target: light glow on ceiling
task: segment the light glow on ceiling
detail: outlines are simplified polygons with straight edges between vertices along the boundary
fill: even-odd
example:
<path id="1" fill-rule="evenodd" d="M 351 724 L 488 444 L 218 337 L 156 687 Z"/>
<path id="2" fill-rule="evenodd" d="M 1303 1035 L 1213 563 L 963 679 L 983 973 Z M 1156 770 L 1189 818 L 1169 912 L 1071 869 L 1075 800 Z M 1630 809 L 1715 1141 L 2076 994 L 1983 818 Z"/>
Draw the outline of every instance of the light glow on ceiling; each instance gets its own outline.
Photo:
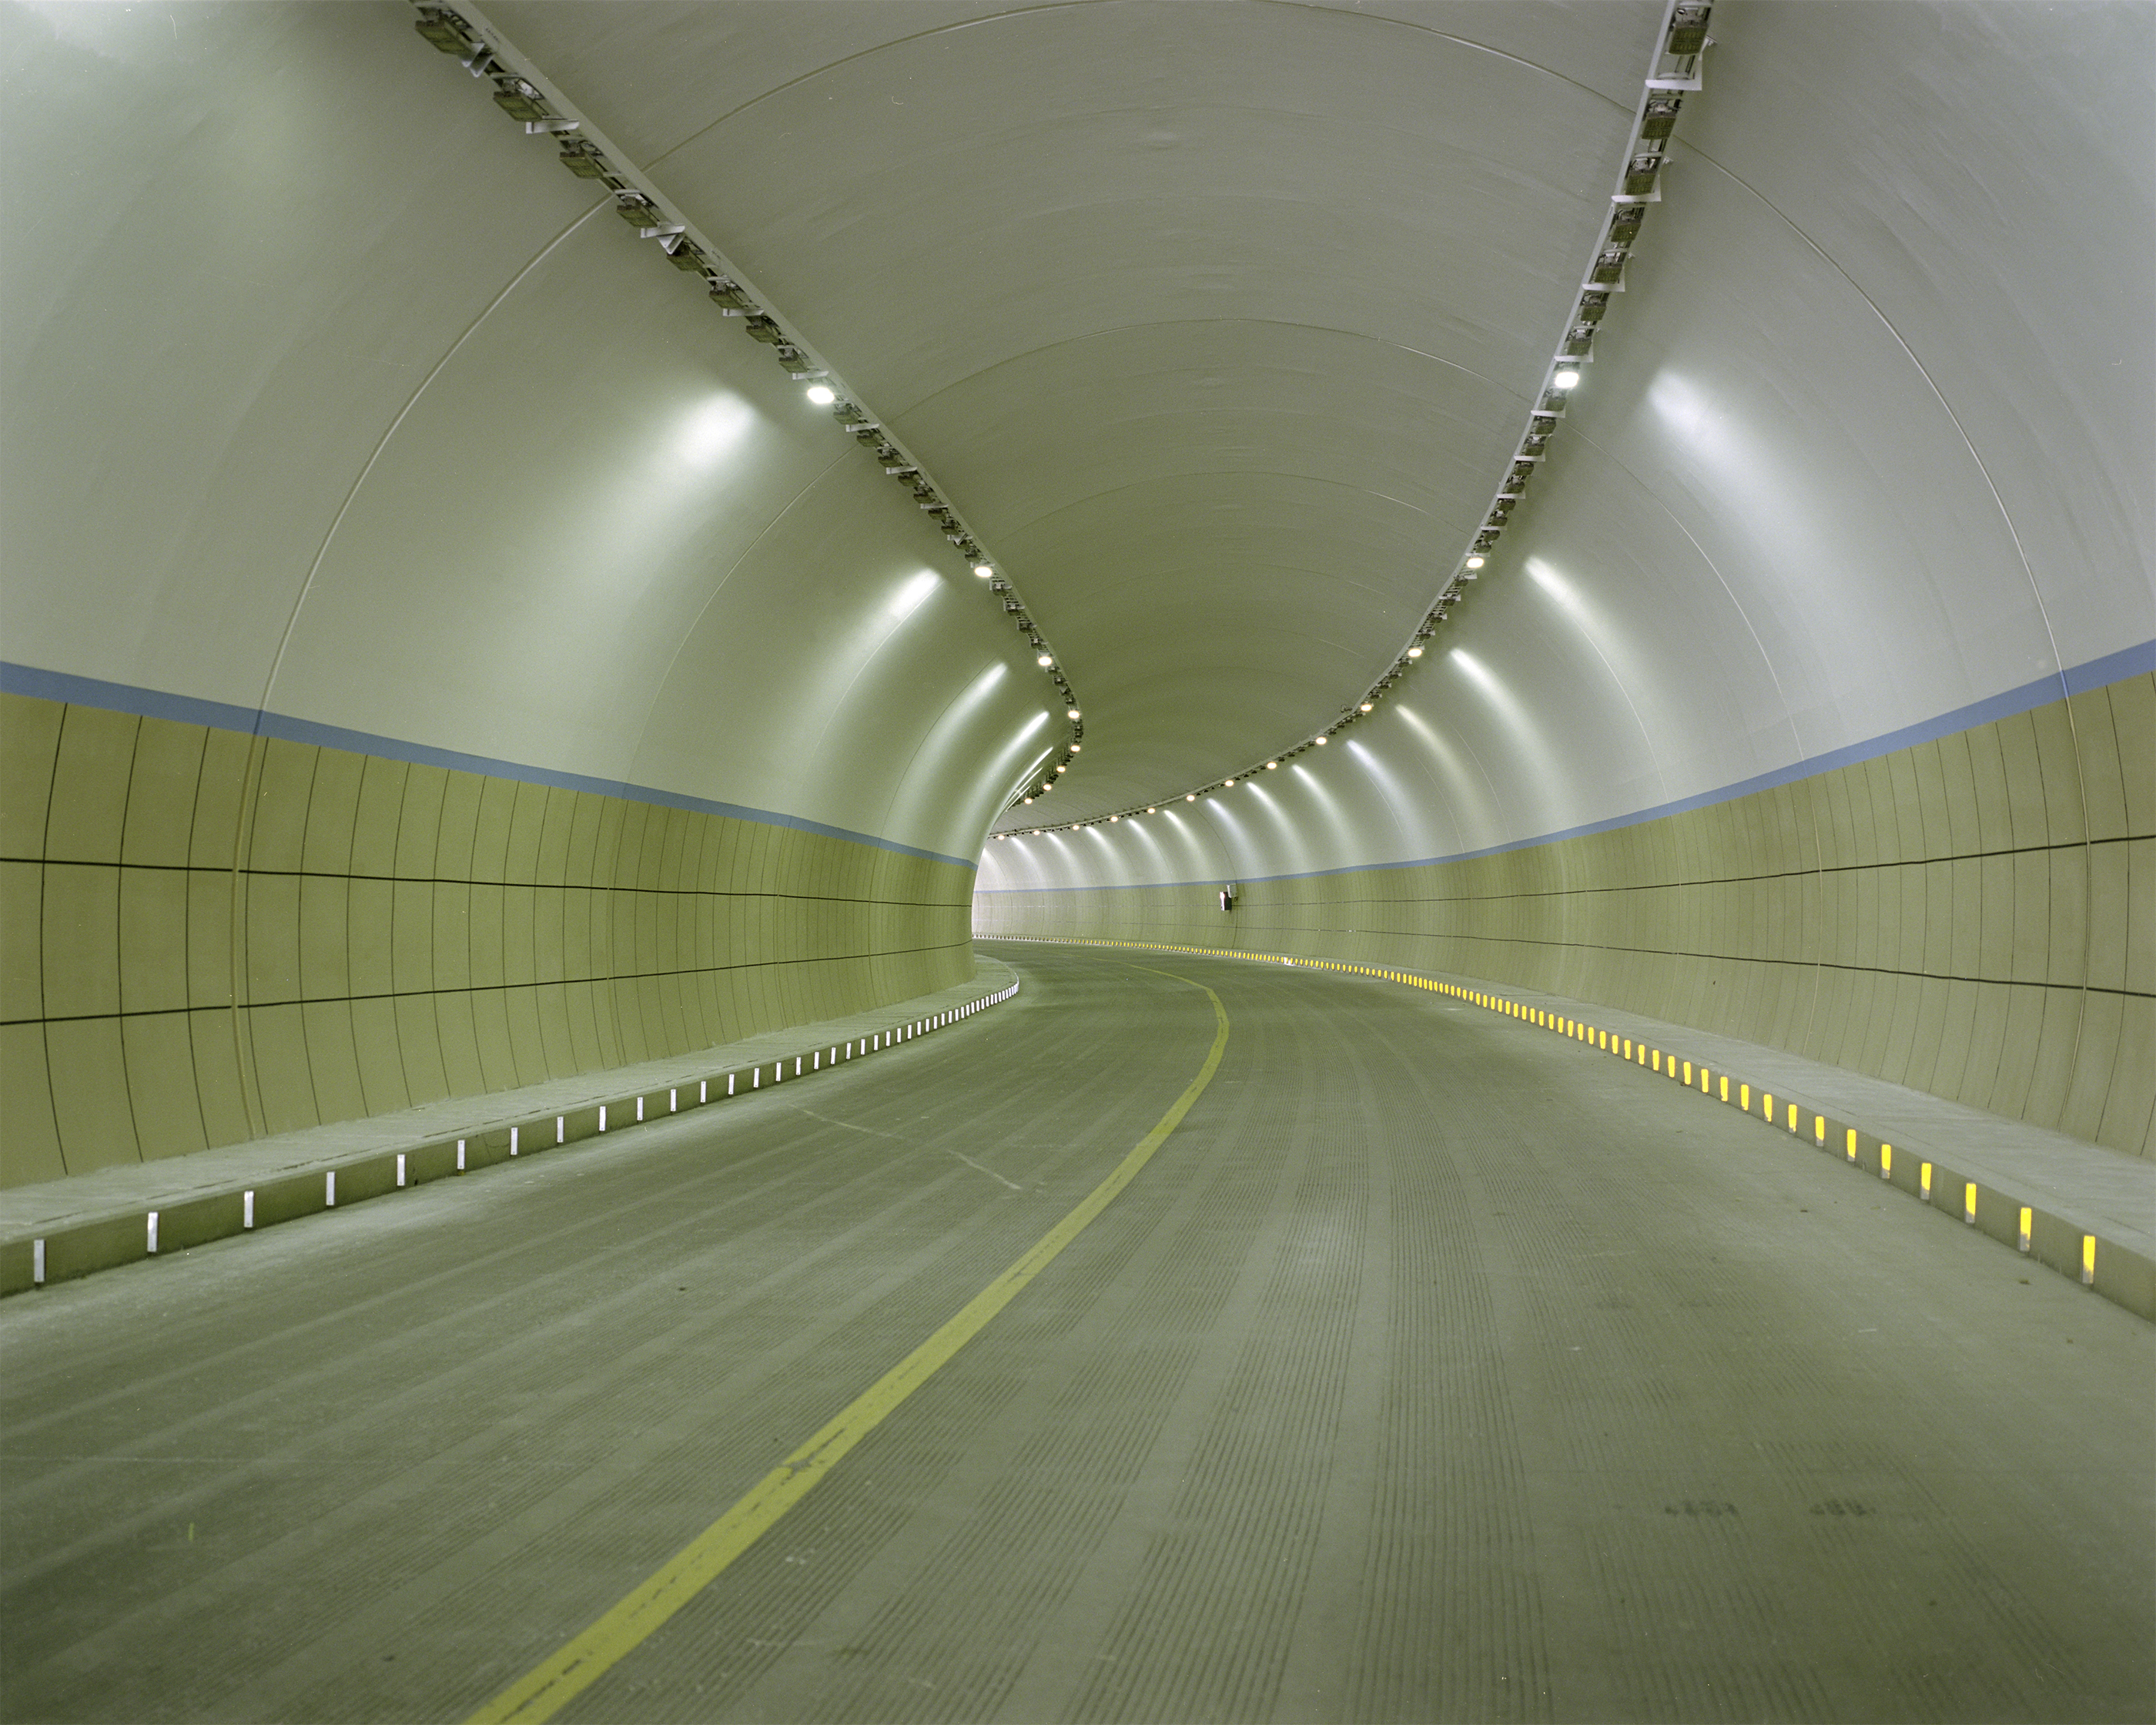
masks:
<path id="1" fill-rule="evenodd" d="M 701 472 L 708 471 L 727 456 L 752 429 L 757 417 L 750 404 L 731 392 L 706 396 L 685 412 L 675 426 L 673 452 L 683 465 Z"/>

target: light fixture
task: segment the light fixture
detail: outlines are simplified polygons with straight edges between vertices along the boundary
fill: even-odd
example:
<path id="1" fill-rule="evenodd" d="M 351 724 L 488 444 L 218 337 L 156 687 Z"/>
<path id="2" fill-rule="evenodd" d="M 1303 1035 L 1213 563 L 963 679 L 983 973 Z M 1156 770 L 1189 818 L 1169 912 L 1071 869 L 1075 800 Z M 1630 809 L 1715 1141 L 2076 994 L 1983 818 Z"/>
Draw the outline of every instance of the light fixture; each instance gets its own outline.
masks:
<path id="1" fill-rule="evenodd" d="M 1060 775 L 1068 770 L 1067 763 L 1058 763 L 1054 771 Z"/>
<path id="2" fill-rule="evenodd" d="M 1224 788 L 1233 788 L 1236 782 L 1235 778 L 1230 778 L 1224 781 Z"/>
<path id="3" fill-rule="evenodd" d="M 1070 752 L 1074 754 L 1077 752 L 1082 752 L 1082 745 L 1075 742 L 1070 746 Z"/>
<path id="4" fill-rule="evenodd" d="M 1194 793 L 1186 793 L 1186 803 L 1194 803 L 1196 799 L 1194 792 Z"/>
<path id="5" fill-rule="evenodd" d="M 1030 795 L 1023 799 L 1025 805 L 1030 805 L 1034 799 Z"/>
<path id="6" fill-rule="evenodd" d="M 1322 734 L 1312 740 L 1317 746 L 1324 746 L 1327 743 L 1328 738 Z"/>
<path id="7" fill-rule="evenodd" d="M 1581 380 L 1581 373 L 1575 367 L 1567 367 L 1557 371 L 1552 379 L 1553 387 L 1562 391 L 1569 391 L 1577 386 Z"/>
<path id="8" fill-rule="evenodd" d="M 1081 719 L 1081 711 L 1074 706 L 1067 710 L 1066 717 L 1072 721 L 1077 721 Z"/>
<path id="9" fill-rule="evenodd" d="M 1368 713 L 1373 710 L 1373 703 L 1367 701 L 1360 705 L 1359 711 L 1364 713 Z"/>
<path id="10" fill-rule="evenodd" d="M 1421 645 L 1416 644 L 1412 646 L 1408 649 L 1407 657 L 1411 660 L 1416 660 L 1422 656 L 1424 649 Z"/>
<path id="11" fill-rule="evenodd" d="M 813 383 L 804 392 L 808 401 L 819 406 L 829 406 L 837 400 L 835 392 L 824 383 Z"/>
<path id="12" fill-rule="evenodd" d="M 1266 770 L 1272 770 L 1276 769 L 1279 764 L 1276 759 L 1265 763 Z"/>
<path id="13" fill-rule="evenodd" d="M 1045 652 L 1037 655 L 1037 662 L 1043 668 L 1053 667 L 1054 662 L 1052 656 Z"/>
<path id="14" fill-rule="evenodd" d="M 1466 561 L 1465 567 L 1471 570 L 1478 570 L 1486 565 L 1486 558 L 1481 554 L 1470 556 Z"/>
<path id="15" fill-rule="evenodd" d="M 984 579 L 993 578 L 995 572 L 993 566 L 986 563 L 975 564 L 973 571 L 976 576 Z"/>

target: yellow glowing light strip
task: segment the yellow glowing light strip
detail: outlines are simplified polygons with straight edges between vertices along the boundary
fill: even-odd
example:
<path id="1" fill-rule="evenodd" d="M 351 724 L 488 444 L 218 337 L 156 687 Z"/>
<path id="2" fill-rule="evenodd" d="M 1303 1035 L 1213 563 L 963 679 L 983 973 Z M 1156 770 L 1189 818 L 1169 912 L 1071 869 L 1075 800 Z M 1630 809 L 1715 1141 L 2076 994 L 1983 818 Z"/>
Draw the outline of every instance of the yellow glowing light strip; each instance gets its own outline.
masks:
<path id="1" fill-rule="evenodd" d="M 1449 996 L 1588 1045 L 1664 1075 L 1692 1087 L 1696 1071 L 1699 1092 L 1712 1100 L 1717 1091 L 1722 1103 L 1731 1103 L 1731 1075 L 1711 1073 L 1707 1067 L 1565 1016 L 1483 990 L 1407 973 L 1337 961 L 1205 947 L 1064 937 L 991 937 L 1042 943 L 1167 951 L 1379 977 Z M 1778 1119 L 1774 1094 L 1762 1092 L 1759 1118 L 1797 1134 L 1806 1111 L 1785 1098 L 1786 1114 Z M 2097 1236 L 2083 1234 L 2079 1275 L 2083 1285 L 2095 1285 Z M 1918 1158 L 1915 1194 L 1928 1205 L 1933 1202 L 1933 1163 Z M 2019 1246 L 2024 1253 L 2035 1253 L 2033 1209 L 2020 1206 Z M 1962 1214 L 1970 1226 L 1979 1224 L 1977 1183 L 1964 1182 Z M 1825 1149 L 1834 1122 L 1815 1111 L 1810 1113 L 1815 1144 Z M 1893 1146 L 1881 1142 L 1877 1172 L 1882 1180 L 1893 1181 Z M 1844 1143 L 1845 1160 L 1853 1164 L 1858 1162 L 1859 1133 L 1847 1127 Z M 1752 1114 L 1752 1086 L 1739 1080 L 1734 1106 Z M 2072 1275 L 2071 1266 L 2054 1266 Z"/>

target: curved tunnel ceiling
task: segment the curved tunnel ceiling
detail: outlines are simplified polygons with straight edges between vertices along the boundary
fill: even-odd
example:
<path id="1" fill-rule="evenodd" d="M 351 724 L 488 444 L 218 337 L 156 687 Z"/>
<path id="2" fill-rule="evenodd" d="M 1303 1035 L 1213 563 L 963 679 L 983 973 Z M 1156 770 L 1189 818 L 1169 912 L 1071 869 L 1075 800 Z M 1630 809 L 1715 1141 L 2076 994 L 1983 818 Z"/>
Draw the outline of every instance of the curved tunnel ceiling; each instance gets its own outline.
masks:
<path id="1" fill-rule="evenodd" d="M 10 660 L 409 743 L 770 812 L 949 856 L 973 855 L 1004 798 L 1062 746 L 1053 687 L 929 522 L 748 343 L 411 28 L 406 8 L 44 7 L 7 14 L 22 180 L 68 196 L 18 200 L 9 250 Z M 1476 531 L 1543 382 L 1601 226 L 1665 13 L 1661 4 L 497 4 L 480 15 L 705 234 L 918 457 L 1024 593 L 1086 706 L 1085 747 L 1044 814 L 1062 825 L 1208 783 L 1312 734 L 1393 663 Z M 1102 880 L 1353 866 L 1510 844 L 1712 794 L 2150 644 L 2151 379 L 2144 300 L 2155 270 L 2148 8 L 1720 3 L 1703 90 L 1687 97 L 1661 187 L 1560 439 L 1471 595 L 1387 702 L 1336 746 L 1196 806 L 1188 844 L 1117 826 Z M 1043 846 L 989 845 L 990 867 L 1081 880 Z"/>
<path id="2" fill-rule="evenodd" d="M 1538 393 L 1601 228 L 1666 13 L 1661 5 L 1196 6 L 1138 0 L 1032 7 L 886 4 L 787 8 L 783 29 L 756 9 L 501 3 L 490 14 L 778 305 L 920 457 L 1023 588 L 1087 706 L 1085 752 L 1053 798 L 1004 823 L 1081 821 L 1220 778 L 1327 726 L 1395 658 L 1468 545 Z M 1278 813 L 1280 844 L 1223 809 L 1197 873 L 1427 856 L 1550 833 L 1715 791 L 2149 641 L 2148 360 L 2128 287 L 2150 271 L 2146 10 L 2091 8 L 2061 29 L 2028 9 L 1733 5 L 1717 8 L 1705 90 L 1689 100 L 1640 248 L 1550 464 L 1468 604 L 1347 754 L 1305 763 L 1336 788 Z M 2076 162 L 2076 196 L 2060 198 L 2035 160 Z"/>
<path id="3" fill-rule="evenodd" d="M 897 4 L 787 8 L 784 28 L 737 8 L 492 6 L 487 16 L 748 275 L 921 459 L 1021 585 L 1087 706 L 1085 752 L 1053 803 L 1059 820 L 1107 811 L 1231 770 L 1326 723 L 1399 651 L 1473 533 L 1543 377 L 1601 223 L 1663 8 L 1403 7 L 1398 17 L 1309 5 L 1202 6 L 1113 0 L 1110 3 L 1017 8 Z"/>

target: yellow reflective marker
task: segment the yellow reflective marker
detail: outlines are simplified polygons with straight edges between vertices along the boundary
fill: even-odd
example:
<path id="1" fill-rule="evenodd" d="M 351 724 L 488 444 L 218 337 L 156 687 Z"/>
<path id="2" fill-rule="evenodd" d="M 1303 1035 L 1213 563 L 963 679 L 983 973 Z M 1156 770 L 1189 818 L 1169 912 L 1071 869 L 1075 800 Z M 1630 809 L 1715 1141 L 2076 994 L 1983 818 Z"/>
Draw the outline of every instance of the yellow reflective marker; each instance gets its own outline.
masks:
<path id="1" fill-rule="evenodd" d="M 1217 994 L 1205 988 L 1216 1014 L 1216 1034 L 1199 1072 L 1147 1134 L 1096 1189 L 1032 1247 L 923 1343 L 779 1465 L 716 1521 L 582 1633 L 475 1712 L 466 1725 L 496 1725 L 548 1719 L 650 1636 L 756 1542 L 856 1445 L 1013 1301 L 1140 1173 L 1206 1089 L 1219 1068 L 1229 1034 L 1229 1019 Z"/>
<path id="2" fill-rule="evenodd" d="M 1845 1135 L 1845 1144 L 1846 1159 L 1853 1163 L 1857 1158 L 1857 1132 L 1854 1127 L 1847 1129 Z M 1820 1123 L 1821 1141 L 1824 1140 L 1824 1120 Z"/>
<path id="3" fill-rule="evenodd" d="M 1974 1183 L 1965 1183 L 1964 1207 L 1965 1221 L 1974 1225 L 1977 1219 L 1978 1187 Z"/>
<path id="4" fill-rule="evenodd" d="M 1931 1199 L 1933 1178 L 1933 1165 L 1928 1161 L 1920 1163 L 1920 1195 L 1927 1203 Z"/>
<path id="5" fill-rule="evenodd" d="M 1772 1124 L 1774 1111 L 1774 1097 L 1771 1092 L 1763 1093 L 1763 1117 Z"/>
<path id="6" fill-rule="evenodd" d="M 1827 1123 L 1824 1117 L 1815 1116 L 1815 1142 L 1823 1147 L 1825 1141 Z M 1851 1159 L 1854 1160 L 1854 1132 L 1851 1136 L 1851 1148 L 1850 1153 Z M 1792 1130 L 1794 1129 L 1794 1111 L 1793 1108 Z"/>
<path id="7" fill-rule="evenodd" d="M 1719 1100 L 1726 1104 L 1729 1099 L 1729 1079 L 1726 1074 L 1721 1077 L 1719 1083 Z"/>
<path id="8" fill-rule="evenodd" d="M 1791 1102 L 1788 1111 L 1788 1130 L 1793 1134 L 1798 1131 L 1799 1124 L 1799 1106 Z"/>
<path id="9" fill-rule="evenodd" d="M 1892 1179 L 1892 1147 L 1890 1143 L 1882 1142 L 1881 1146 L 1881 1156 L 1880 1175 L 1882 1179 Z"/>
<path id="10" fill-rule="evenodd" d="M 2082 1239 L 2082 1281 L 2086 1286 L 2092 1286 L 2096 1267 L 2097 1239 L 2093 1235 L 2085 1235 Z"/>
<path id="11" fill-rule="evenodd" d="M 1661 1068 L 1661 1052 L 1658 1049 L 1652 1051 L 1651 1062 L 1653 1070 L 1659 1074 Z"/>
<path id="12" fill-rule="evenodd" d="M 1683 1064 L 1683 1081 L 1686 1086 L 1689 1086 L 1692 1081 L 1693 1063 L 1686 1060 Z"/>
<path id="13" fill-rule="evenodd" d="M 2025 1255 L 2030 1249 L 2032 1211 L 2030 1207 L 2023 1206 L 2019 1210 L 2019 1250 Z"/>

